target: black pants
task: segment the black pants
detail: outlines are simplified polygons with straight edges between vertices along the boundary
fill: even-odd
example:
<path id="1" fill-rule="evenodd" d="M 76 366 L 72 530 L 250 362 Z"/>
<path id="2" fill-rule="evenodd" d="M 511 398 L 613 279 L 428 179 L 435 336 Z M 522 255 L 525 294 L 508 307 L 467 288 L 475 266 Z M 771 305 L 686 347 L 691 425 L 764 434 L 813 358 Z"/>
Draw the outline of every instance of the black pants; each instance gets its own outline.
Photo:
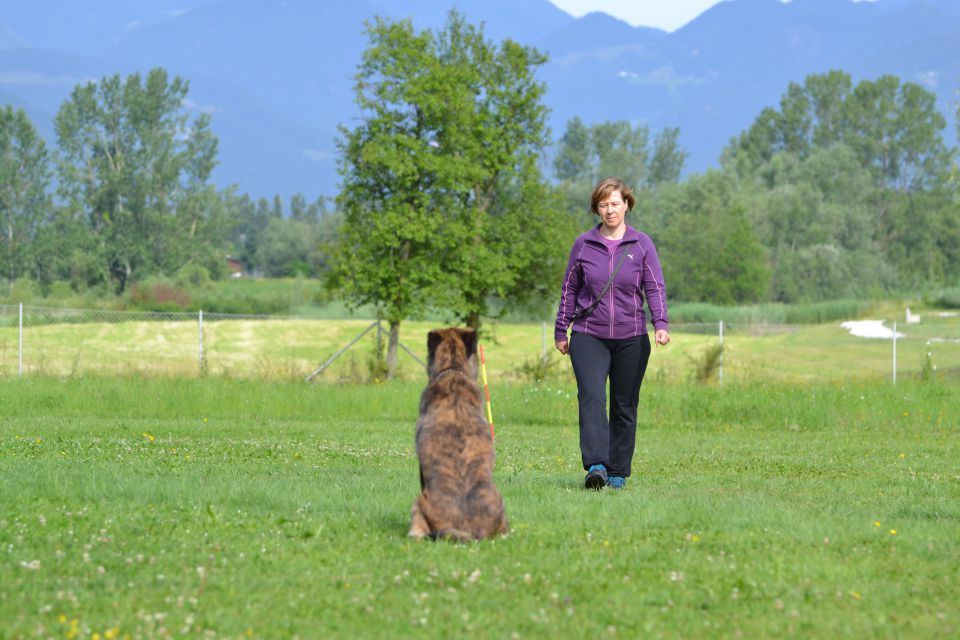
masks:
<path id="1" fill-rule="evenodd" d="M 647 334 L 623 340 L 602 339 L 573 331 L 570 342 L 569 351 L 578 387 L 580 442 L 584 470 L 595 464 L 603 464 L 612 476 L 629 476 L 635 447 L 636 423 L 640 388 L 651 351 L 650 339 Z M 606 387 L 608 377 L 610 382 L 610 407 L 608 420 L 606 405 Z"/>

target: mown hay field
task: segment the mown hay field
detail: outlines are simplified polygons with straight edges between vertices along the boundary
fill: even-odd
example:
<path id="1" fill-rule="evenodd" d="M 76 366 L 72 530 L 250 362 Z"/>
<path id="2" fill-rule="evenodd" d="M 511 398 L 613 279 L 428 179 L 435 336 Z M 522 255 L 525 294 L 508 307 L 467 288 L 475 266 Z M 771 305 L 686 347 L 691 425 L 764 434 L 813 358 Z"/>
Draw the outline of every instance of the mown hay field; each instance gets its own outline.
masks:
<path id="1" fill-rule="evenodd" d="M 197 320 L 41 324 L 24 326 L 22 339 L 17 327 L 7 323 L 0 327 L 0 375 L 19 375 L 21 364 L 25 375 L 65 376 L 88 374 L 194 377 L 208 375 L 244 378 L 303 380 L 370 326 L 371 320 L 223 319 L 203 323 L 202 337 Z M 890 339 L 869 339 L 854 337 L 837 322 L 815 325 L 728 325 L 724 333 L 723 376 L 725 382 L 769 381 L 802 382 L 862 379 L 892 379 L 893 345 Z M 571 381 L 570 365 L 553 350 L 552 325 L 502 323 L 487 329 L 483 340 L 490 378 L 497 381 L 522 381 L 546 377 L 561 381 Z M 899 326 L 904 336 L 897 341 L 897 372 L 902 377 L 918 376 L 927 358 L 939 376 L 960 376 L 960 318 L 930 316 L 921 325 Z M 672 329 L 673 342 L 666 348 L 656 349 L 650 365 L 650 378 L 666 382 L 687 382 L 712 346 L 719 342 L 718 324 L 676 324 Z M 316 381 L 363 382 L 377 376 L 377 330 L 371 330 L 318 376 Z M 426 335 L 437 323 L 406 322 L 401 325 L 398 361 L 400 379 L 422 380 L 423 370 L 417 360 L 425 360 Z M 386 348 L 385 330 L 379 343 Z M 719 369 L 709 379 L 719 380 Z"/>

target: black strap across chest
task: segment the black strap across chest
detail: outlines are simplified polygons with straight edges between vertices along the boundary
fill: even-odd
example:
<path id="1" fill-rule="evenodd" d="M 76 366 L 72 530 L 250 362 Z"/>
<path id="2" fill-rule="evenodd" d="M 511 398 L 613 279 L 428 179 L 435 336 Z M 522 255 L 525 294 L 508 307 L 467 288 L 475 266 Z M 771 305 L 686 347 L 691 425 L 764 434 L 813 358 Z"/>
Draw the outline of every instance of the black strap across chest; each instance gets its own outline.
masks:
<path id="1" fill-rule="evenodd" d="M 575 320 L 587 317 L 596 309 L 604 295 L 609 289 L 620 270 L 628 252 L 627 248 L 624 248 L 613 272 L 601 291 L 596 297 L 593 302 L 588 308 L 584 309 L 575 310 L 572 320 Z"/>

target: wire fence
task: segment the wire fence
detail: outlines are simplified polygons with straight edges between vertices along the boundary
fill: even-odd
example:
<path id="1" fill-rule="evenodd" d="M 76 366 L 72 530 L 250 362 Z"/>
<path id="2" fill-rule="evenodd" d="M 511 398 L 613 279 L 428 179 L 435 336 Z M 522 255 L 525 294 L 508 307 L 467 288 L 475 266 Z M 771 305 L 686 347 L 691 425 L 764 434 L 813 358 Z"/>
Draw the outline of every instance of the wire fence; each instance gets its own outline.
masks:
<path id="1" fill-rule="evenodd" d="M 0 377 L 115 375 L 198 377 L 205 375 L 364 382 L 384 378 L 387 340 L 386 324 L 367 319 L 323 320 L 282 316 L 66 309 L 0 304 Z M 895 383 L 897 378 L 932 377 L 960 379 L 960 316 L 947 312 L 913 316 L 911 325 L 894 319 L 812 325 L 717 323 L 672 323 L 670 346 L 655 349 L 647 374 L 663 380 L 693 380 L 716 384 L 773 380 L 804 381 L 879 378 Z M 494 379 L 572 379 L 569 363 L 553 349 L 553 322 L 536 325 L 495 325 L 484 334 L 488 372 Z M 436 323 L 405 322 L 401 325 L 397 375 L 409 379 L 422 378 L 426 359 L 426 334 Z"/>

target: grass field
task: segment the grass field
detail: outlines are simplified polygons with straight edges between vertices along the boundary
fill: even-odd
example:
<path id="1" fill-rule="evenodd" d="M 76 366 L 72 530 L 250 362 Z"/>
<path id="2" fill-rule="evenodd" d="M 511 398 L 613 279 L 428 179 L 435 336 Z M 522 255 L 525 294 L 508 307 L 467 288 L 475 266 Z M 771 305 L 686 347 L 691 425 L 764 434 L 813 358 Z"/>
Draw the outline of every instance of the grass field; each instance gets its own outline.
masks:
<path id="1" fill-rule="evenodd" d="M 645 382 L 634 472 L 625 491 L 584 492 L 577 445 L 575 388 L 564 382 L 500 385 L 494 391 L 498 462 L 495 478 L 503 494 L 513 530 L 506 538 L 465 545 L 409 541 L 405 536 L 410 505 L 419 488 L 412 439 L 420 382 L 335 386 L 246 379 L 105 377 L 0 379 L 0 638 L 112 638 L 207 637 L 248 638 L 377 638 L 794 637 L 947 638 L 960 636 L 960 416 L 956 382 L 753 384 L 713 386 Z"/>

